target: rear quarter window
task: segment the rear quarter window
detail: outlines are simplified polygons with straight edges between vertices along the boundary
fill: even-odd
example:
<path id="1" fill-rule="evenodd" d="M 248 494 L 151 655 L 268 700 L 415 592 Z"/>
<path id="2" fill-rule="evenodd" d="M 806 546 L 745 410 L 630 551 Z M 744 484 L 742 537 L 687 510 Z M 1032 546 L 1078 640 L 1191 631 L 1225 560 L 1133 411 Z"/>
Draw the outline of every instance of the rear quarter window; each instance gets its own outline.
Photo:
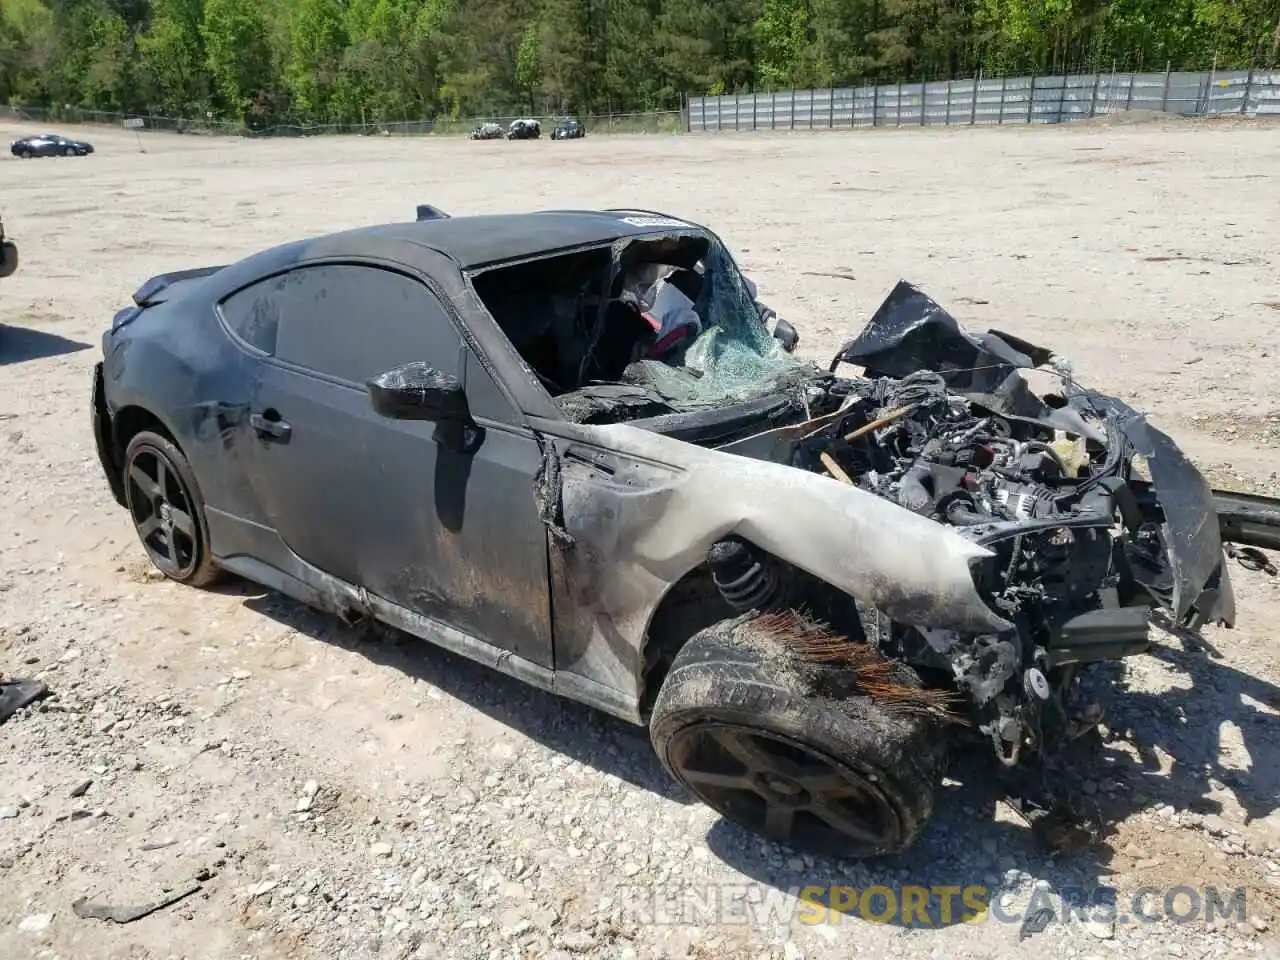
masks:
<path id="1" fill-rule="evenodd" d="M 287 279 L 288 274 L 259 282 L 232 295 L 222 302 L 220 310 L 225 325 L 239 339 L 256 350 L 268 355 L 275 354 L 278 338 L 280 312 L 276 295 Z"/>

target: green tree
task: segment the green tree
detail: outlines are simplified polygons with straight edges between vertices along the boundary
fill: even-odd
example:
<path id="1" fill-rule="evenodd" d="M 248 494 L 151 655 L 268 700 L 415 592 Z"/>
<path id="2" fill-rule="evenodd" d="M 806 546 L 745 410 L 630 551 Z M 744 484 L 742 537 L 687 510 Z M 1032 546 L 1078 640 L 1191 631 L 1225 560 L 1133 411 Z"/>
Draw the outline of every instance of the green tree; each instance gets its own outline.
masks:
<path id="1" fill-rule="evenodd" d="M 200 31 L 206 54 L 206 64 L 215 93 L 222 108 L 236 119 L 244 119 L 256 104 L 260 104 L 271 86 L 273 62 L 267 38 L 267 23 L 260 0 L 206 0 Z"/>

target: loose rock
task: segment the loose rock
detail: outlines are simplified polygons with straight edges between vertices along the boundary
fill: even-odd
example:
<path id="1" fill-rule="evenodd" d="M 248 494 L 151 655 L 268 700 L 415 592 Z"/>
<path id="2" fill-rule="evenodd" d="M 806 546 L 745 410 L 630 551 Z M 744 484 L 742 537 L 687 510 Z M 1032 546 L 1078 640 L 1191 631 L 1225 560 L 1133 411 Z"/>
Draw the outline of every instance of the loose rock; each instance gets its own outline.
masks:
<path id="1" fill-rule="evenodd" d="M 48 928 L 52 922 L 53 914 L 34 914 L 26 917 L 21 920 L 18 925 L 18 929 L 23 932 L 32 933 L 37 933 L 42 932 Z"/>

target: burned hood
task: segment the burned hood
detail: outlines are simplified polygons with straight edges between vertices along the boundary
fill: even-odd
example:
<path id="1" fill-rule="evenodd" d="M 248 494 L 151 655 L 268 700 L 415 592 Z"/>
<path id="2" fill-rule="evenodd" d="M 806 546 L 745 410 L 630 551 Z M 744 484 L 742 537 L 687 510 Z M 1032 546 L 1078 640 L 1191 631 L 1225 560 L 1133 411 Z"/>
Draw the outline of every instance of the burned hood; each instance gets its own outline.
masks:
<path id="1" fill-rule="evenodd" d="M 1181 622 L 1234 621 L 1234 607 L 1211 490 L 1205 478 L 1171 439 L 1123 401 L 1078 385 L 1064 362 L 1051 351 L 1005 333 L 970 334 L 950 313 L 912 284 L 902 281 L 896 286 L 859 335 L 845 343 L 829 365 L 833 372 L 842 362 L 862 366 L 868 376 L 903 378 L 923 369 L 940 374 L 951 391 L 1000 416 L 1031 422 L 1104 444 L 1121 443 L 1126 449 L 1109 451 L 1114 456 L 1127 458 L 1136 452 L 1146 460 L 1153 489 L 1163 514 L 1162 537 L 1172 576 L 1169 607 Z M 1019 370 L 1047 369 L 1062 379 L 1063 392 L 1050 403 L 1033 393 Z"/>

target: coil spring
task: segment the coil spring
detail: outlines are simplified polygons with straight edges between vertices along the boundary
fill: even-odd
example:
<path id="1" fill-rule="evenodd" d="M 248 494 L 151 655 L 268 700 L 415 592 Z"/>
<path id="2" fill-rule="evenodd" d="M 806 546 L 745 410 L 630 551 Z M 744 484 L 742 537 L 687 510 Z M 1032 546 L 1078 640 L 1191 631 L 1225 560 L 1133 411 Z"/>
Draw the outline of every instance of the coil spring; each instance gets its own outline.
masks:
<path id="1" fill-rule="evenodd" d="M 713 581 L 725 601 L 736 610 L 743 612 L 753 609 L 767 609 L 779 603 L 784 595 L 783 584 L 772 564 L 757 556 L 749 544 L 739 538 L 731 538 L 714 543 L 708 552 L 708 562 L 711 568 Z"/>

